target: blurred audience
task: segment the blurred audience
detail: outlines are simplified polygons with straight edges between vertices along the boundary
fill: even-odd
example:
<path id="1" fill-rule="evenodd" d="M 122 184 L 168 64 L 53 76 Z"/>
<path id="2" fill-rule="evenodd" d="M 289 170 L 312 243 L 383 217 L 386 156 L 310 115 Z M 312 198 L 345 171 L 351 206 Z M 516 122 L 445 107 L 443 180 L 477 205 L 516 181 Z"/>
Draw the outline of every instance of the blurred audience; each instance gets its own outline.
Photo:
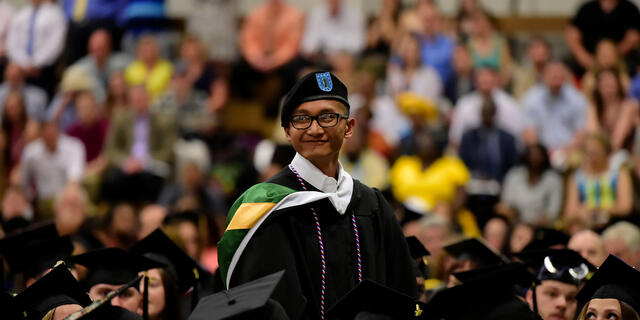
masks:
<path id="1" fill-rule="evenodd" d="M 408 91 L 412 92 L 432 101 L 437 101 L 441 95 L 443 86 L 440 77 L 435 69 L 427 65 L 421 65 L 420 58 L 420 50 L 419 43 L 415 36 L 410 34 L 405 34 L 398 44 L 398 57 L 389 64 L 387 72 L 387 85 L 392 96 L 395 96 L 400 93 Z"/>
<path id="2" fill-rule="evenodd" d="M 454 50 L 452 60 L 453 73 L 451 77 L 449 77 L 444 85 L 444 94 L 452 104 L 456 104 L 460 98 L 474 91 L 475 87 L 474 80 L 474 76 L 473 63 L 467 46 L 461 45 L 457 45 Z"/>
<path id="3" fill-rule="evenodd" d="M 606 38 L 613 40 L 621 56 L 625 57 L 637 49 L 640 39 L 640 13 L 635 4 L 627 0 L 590 0 L 580 7 L 565 32 L 565 41 L 577 65 L 574 69 L 580 73 L 593 67 L 595 63 L 594 54 L 599 41 Z"/>
<path id="4" fill-rule="evenodd" d="M 563 184 L 562 177 L 551 168 L 546 147 L 539 145 L 529 145 L 524 152 L 522 164 L 509 170 L 504 180 L 500 200 L 495 209 L 498 212 L 519 222 L 523 222 L 535 226 L 552 224 L 560 215 L 563 198 Z"/>
<path id="5" fill-rule="evenodd" d="M 40 214 L 45 214 L 50 211 L 53 199 L 70 183 L 81 181 L 85 168 L 85 150 L 81 141 L 61 133 L 57 125 L 51 122 L 43 124 L 40 138 L 26 145 L 22 154 L 20 169 L 20 179 L 22 187 L 26 190 L 31 199 L 36 199 L 39 203 L 38 209 Z"/>
<path id="6" fill-rule="evenodd" d="M 509 47 L 504 38 L 497 34 L 489 17 L 483 10 L 478 10 L 472 13 L 471 17 L 473 21 L 473 28 L 467 40 L 467 44 L 472 58 L 473 64 L 475 68 L 492 68 L 499 71 L 500 77 L 500 85 L 507 85 L 511 79 L 513 64 Z"/>
<path id="7" fill-rule="evenodd" d="M 45 91 L 38 87 L 25 83 L 25 76 L 23 71 L 19 65 L 15 63 L 9 63 L 4 70 L 4 80 L 0 85 L 0 110 L 4 107 L 7 97 L 11 91 L 16 91 L 21 93 L 29 117 L 39 120 L 44 120 L 46 116 L 46 111 L 48 98 Z"/>
<path id="8" fill-rule="evenodd" d="M 551 60 L 551 46 L 545 38 L 539 35 L 534 35 L 529 41 L 527 45 L 526 58 L 525 62 L 520 66 L 515 66 L 513 73 L 512 91 L 515 98 L 520 100 L 527 91 L 533 86 L 542 82 L 544 69 L 548 61 Z"/>
<path id="9" fill-rule="evenodd" d="M 395 199 L 400 202 L 408 202 L 421 211 L 440 215 L 453 222 L 456 214 L 463 207 L 465 194 L 463 187 L 470 178 L 469 172 L 463 163 L 455 156 L 442 155 L 442 151 L 434 137 L 427 129 L 414 132 L 416 140 L 416 154 L 399 157 L 394 163 L 390 171 L 390 184 Z"/>
<path id="10" fill-rule="evenodd" d="M 355 56 L 364 49 L 366 44 L 366 26 L 364 17 L 362 11 L 353 6 L 350 2 L 342 0 L 324 0 L 318 4 L 308 13 L 301 45 L 301 52 L 310 60 L 319 63 L 327 61 L 327 58 L 339 52 L 346 52 Z"/>
<path id="11" fill-rule="evenodd" d="M 140 38 L 137 43 L 137 50 L 136 59 L 125 69 L 125 78 L 129 86 L 134 86 L 143 85 L 147 90 L 151 100 L 157 98 L 168 86 L 173 72 L 173 68 L 170 62 L 162 58 L 159 51 L 158 44 L 155 37 L 151 35 L 145 35 Z"/>
<path id="12" fill-rule="evenodd" d="M 453 72 L 451 59 L 454 49 L 454 42 L 446 35 L 442 31 L 442 18 L 436 6 L 432 4 L 424 3 L 417 7 L 419 17 L 421 24 L 421 28 L 419 33 L 421 36 L 421 58 L 422 64 L 430 66 L 436 70 L 440 76 L 441 82 L 446 83 Z"/>
<path id="13" fill-rule="evenodd" d="M 592 230 L 586 229 L 577 232 L 571 237 L 567 245 L 567 248 L 575 251 L 592 264 L 598 268 L 606 258 L 607 254 L 605 250 L 604 242 L 600 235 Z"/>
<path id="14" fill-rule="evenodd" d="M 12 20 L 6 42 L 7 54 L 10 60 L 18 64 L 24 70 L 29 82 L 42 88 L 51 96 L 56 86 L 55 64 L 64 48 L 67 26 L 67 22 L 63 12 L 56 2 L 45 0 L 30 0 L 28 4 L 18 11 Z"/>
<path id="15" fill-rule="evenodd" d="M 634 132 L 634 128 L 638 115 L 638 104 L 637 100 L 628 98 L 620 81 L 619 75 L 615 69 L 602 69 L 596 76 L 596 86 L 592 94 L 592 103 L 588 110 L 587 117 L 587 130 L 592 133 L 600 131 L 604 132 L 610 141 L 612 150 L 612 153 L 621 149 L 630 150 Z"/>
<path id="16" fill-rule="evenodd" d="M 164 180 L 169 174 L 176 131 L 172 118 L 165 114 L 153 112 L 150 108 L 150 97 L 145 86 L 139 85 L 131 88 L 129 95 L 129 108 L 117 111 L 113 116 L 110 126 L 105 150 L 110 166 L 104 177 L 103 194 L 105 199 L 113 203 L 123 200 L 138 201 L 155 201 L 160 191 Z"/>
<path id="17" fill-rule="evenodd" d="M 606 254 L 613 254 L 617 256 L 627 263 L 636 268 L 640 268 L 640 228 L 632 223 L 623 221 L 614 224 L 605 229 L 602 234 L 602 239 L 604 243 Z"/>
<path id="18" fill-rule="evenodd" d="M 581 167 L 570 176 L 568 184 L 566 204 L 564 212 L 564 219 L 569 225 L 569 230 L 588 228 L 602 228 L 612 219 L 629 215 L 633 204 L 631 178 L 628 171 L 624 168 L 611 168 L 609 161 L 609 155 L 612 150 L 607 138 L 602 134 L 591 134 L 586 138 L 584 146 L 585 158 Z"/>
<path id="19" fill-rule="evenodd" d="M 611 39 L 604 39 L 599 41 L 596 47 L 593 66 L 584 74 L 581 80 L 581 87 L 586 96 L 593 94 L 596 84 L 596 77 L 603 69 L 611 69 L 616 70 L 616 74 L 619 78 L 621 86 L 624 92 L 628 92 L 630 85 L 630 80 L 625 63 L 619 55 L 616 45 Z"/>
<path id="20" fill-rule="evenodd" d="M 114 72 L 124 70 L 129 64 L 131 59 L 126 55 L 121 53 L 113 52 L 112 39 L 111 33 L 105 29 L 98 29 L 92 33 L 88 40 L 87 48 L 88 54 L 77 61 L 73 66 L 81 67 L 90 76 L 97 80 L 99 85 L 103 86 L 103 91 L 107 88 L 110 75 Z"/>
<path id="21" fill-rule="evenodd" d="M 525 94 L 522 100 L 523 114 L 525 126 L 524 138 L 528 144 L 540 143 L 553 152 L 560 150 L 571 150 L 576 148 L 580 145 L 583 134 L 586 128 L 587 108 L 587 100 L 568 80 L 568 73 L 566 67 L 561 62 L 548 62 L 544 68 L 542 82 L 531 87 Z"/>
<path id="22" fill-rule="evenodd" d="M 481 125 L 481 113 L 482 105 L 487 101 L 491 101 L 495 106 L 495 122 L 496 126 L 506 131 L 513 136 L 520 137 L 521 132 L 524 128 L 522 122 L 519 105 L 510 95 L 500 88 L 499 83 L 499 76 L 497 70 L 490 68 L 482 68 L 476 70 L 474 77 L 477 90 L 460 98 L 455 107 L 449 131 L 449 142 L 452 147 L 456 148 L 460 145 L 463 134 L 468 130 Z"/>

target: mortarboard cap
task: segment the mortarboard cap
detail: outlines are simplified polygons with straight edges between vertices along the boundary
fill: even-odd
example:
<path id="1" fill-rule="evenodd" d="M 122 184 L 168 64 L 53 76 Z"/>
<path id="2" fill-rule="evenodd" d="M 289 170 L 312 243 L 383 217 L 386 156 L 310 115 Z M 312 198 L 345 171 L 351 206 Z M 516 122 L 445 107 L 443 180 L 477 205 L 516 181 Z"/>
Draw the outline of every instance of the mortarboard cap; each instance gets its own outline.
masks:
<path id="1" fill-rule="evenodd" d="M 8 319 L 36 320 L 39 320 L 44 316 L 31 307 L 28 306 L 18 299 L 10 294 L 0 290 L 0 310 L 2 310 L 2 315 Z"/>
<path id="2" fill-rule="evenodd" d="M 351 290 L 334 305 L 328 310 L 327 319 L 344 320 L 348 319 L 350 320 L 363 313 L 368 313 L 375 319 L 374 315 L 378 317 L 385 316 L 390 319 L 413 319 L 416 311 L 416 302 L 410 297 L 404 294 L 368 279 L 366 279 Z"/>
<path id="3" fill-rule="evenodd" d="M 332 73 L 325 71 L 320 71 L 307 74 L 295 83 L 285 97 L 282 105 L 281 120 L 282 127 L 287 127 L 293 112 L 300 104 L 311 101 L 328 99 L 338 101 L 345 105 L 348 111 L 350 109 L 347 87 Z"/>
<path id="4" fill-rule="evenodd" d="M 73 263 L 85 266 L 88 270 L 88 274 L 85 282 L 88 288 L 101 283 L 116 285 L 124 284 L 137 277 L 139 272 L 157 268 L 163 268 L 167 265 L 152 259 L 150 259 L 139 254 L 131 252 L 118 248 L 103 248 L 72 257 L 68 260 Z"/>
<path id="5" fill-rule="evenodd" d="M 189 211 L 172 212 L 166 216 L 163 222 L 163 225 L 166 225 L 175 223 L 185 221 L 191 222 L 196 225 L 199 225 L 200 219 L 200 215 L 197 211 L 187 210 Z"/>
<path id="6" fill-rule="evenodd" d="M 242 319 L 287 319 L 286 315 L 280 305 L 269 299 L 282 277 L 285 271 L 280 271 L 218 293 L 202 298 L 188 319 L 193 320 Z"/>
<path id="7" fill-rule="evenodd" d="M 640 312 L 640 272 L 617 257 L 610 254 L 600 267 L 579 292 L 577 296 L 580 305 L 583 306 L 589 301 L 596 298 L 603 299 L 607 298 L 616 299 L 624 302 L 631 306 L 636 312 Z"/>
<path id="8" fill-rule="evenodd" d="M 85 307 L 91 303 L 91 299 L 71 273 L 65 264 L 61 263 L 43 277 L 21 292 L 15 297 L 27 305 L 32 307 L 43 315 L 52 309 L 62 305 L 75 304 Z"/>
<path id="9" fill-rule="evenodd" d="M 501 254 L 494 251 L 485 244 L 481 239 L 474 238 L 462 240 L 445 246 L 442 248 L 449 254 L 459 260 L 471 260 L 477 263 L 478 267 L 483 267 L 501 264 L 510 262 L 507 258 Z"/>
<path id="10" fill-rule="evenodd" d="M 138 285 L 138 284 L 143 277 L 142 275 L 135 278 L 116 290 L 109 292 L 104 298 L 92 302 L 84 307 L 80 310 L 66 317 L 64 320 L 75 320 L 80 318 L 84 320 L 131 320 L 142 319 L 138 315 L 122 308 L 110 304 L 111 300 L 122 293 L 127 289 Z"/>
<path id="11" fill-rule="evenodd" d="M 565 233 L 561 231 L 552 228 L 544 227 L 539 227 L 534 230 L 533 238 L 531 242 L 525 246 L 522 251 L 526 251 L 548 249 L 553 248 L 551 247 L 564 248 L 569 240 L 569 236 Z"/>
<path id="12" fill-rule="evenodd" d="M 167 269 L 176 280 L 181 290 L 186 291 L 192 286 L 196 284 L 200 274 L 204 272 L 193 259 L 192 259 L 179 247 L 160 229 L 157 229 L 129 249 L 134 252 L 163 263 L 167 265 Z"/>
<path id="13" fill-rule="evenodd" d="M 121 307 L 115 306 L 106 303 L 83 316 L 79 319 L 84 320 L 142 320 L 142 317 L 135 313 L 125 309 Z"/>
<path id="14" fill-rule="evenodd" d="M 458 278 L 462 280 L 463 284 L 437 292 L 424 308 L 425 319 L 440 319 L 444 318 L 448 320 L 469 319 L 489 319 L 493 320 L 504 319 L 538 319 L 536 314 L 532 312 L 527 304 L 519 300 L 514 294 L 513 289 L 515 285 L 530 283 L 534 276 L 526 270 L 526 265 L 519 263 L 510 263 L 503 265 L 484 268 L 480 271 L 476 270 L 455 274 Z M 460 307 L 461 301 L 465 303 L 464 308 Z"/>
<path id="15" fill-rule="evenodd" d="M 542 250 L 531 250 L 521 252 L 516 256 L 532 268 L 536 274 L 536 281 L 553 280 L 571 284 L 578 285 L 588 277 L 590 271 L 594 271 L 595 267 L 575 251 L 568 249 L 546 249 Z"/>
<path id="16" fill-rule="evenodd" d="M 0 249 L 8 263 L 12 273 L 22 272 L 28 278 L 34 278 L 44 271 L 53 267 L 57 261 L 70 256 L 73 250 L 73 246 L 69 237 L 60 237 L 53 223 L 43 225 L 39 225 L 8 236 L 0 241 Z"/>
<path id="17" fill-rule="evenodd" d="M 2 228 L 5 234 L 11 234 L 19 232 L 19 230 L 26 228 L 31 224 L 31 221 L 23 217 L 15 217 L 5 221 L 1 221 Z"/>
<path id="18" fill-rule="evenodd" d="M 414 236 L 410 236 L 405 238 L 409 248 L 409 250 L 413 259 L 420 259 L 425 256 L 429 256 L 431 254 L 430 253 L 420 241 Z"/>

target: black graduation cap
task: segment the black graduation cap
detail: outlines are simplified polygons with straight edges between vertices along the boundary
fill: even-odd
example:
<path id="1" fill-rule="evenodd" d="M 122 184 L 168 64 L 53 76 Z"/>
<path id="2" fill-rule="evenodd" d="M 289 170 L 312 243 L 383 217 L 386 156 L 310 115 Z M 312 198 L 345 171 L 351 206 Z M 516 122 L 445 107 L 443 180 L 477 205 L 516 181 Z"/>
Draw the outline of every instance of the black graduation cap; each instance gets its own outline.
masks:
<path id="1" fill-rule="evenodd" d="M 142 320 L 143 318 L 137 314 L 123 308 L 117 306 L 113 306 L 105 303 L 99 307 L 83 316 L 79 319 L 84 320 Z"/>
<path id="2" fill-rule="evenodd" d="M 529 283 L 533 279 L 533 275 L 527 271 L 526 266 L 520 263 L 510 263 L 508 264 L 486 268 L 481 272 L 476 270 L 457 274 L 458 277 L 464 279 L 462 284 L 437 292 L 427 304 L 423 313 L 426 319 L 440 319 L 444 318 L 448 320 L 469 319 L 489 319 L 493 320 L 512 319 L 538 319 L 538 315 L 531 311 L 528 305 L 517 298 L 513 292 L 514 285 Z M 464 307 L 461 307 L 461 302 L 464 302 Z"/>
<path id="3" fill-rule="evenodd" d="M 23 303 L 15 297 L 3 291 L 0 291 L 0 308 L 2 315 L 8 319 L 36 320 L 40 320 L 43 316 L 41 313 Z"/>
<path id="4" fill-rule="evenodd" d="M 547 249 L 556 246 L 562 247 L 566 247 L 569 240 L 569 236 L 565 233 L 559 230 L 547 227 L 537 227 L 534 231 L 533 238 L 531 242 L 524 247 L 522 251 L 527 251 Z"/>
<path id="5" fill-rule="evenodd" d="M 171 224 L 178 222 L 187 221 L 194 223 L 195 225 L 199 225 L 200 218 L 200 214 L 198 212 L 191 210 L 183 211 L 172 212 L 166 216 L 163 222 L 164 225 Z"/>
<path id="6" fill-rule="evenodd" d="M 410 236 L 405 238 L 409 248 L 409 250 L 413 259 L 420 259 L 424 257 L 424 256 L 428 256 L 431 254 L 430 253 L 420 241 L 414 236 Z"/>
<path id="7" fill-rule="evenodd" d="M 5 221 L 1 221 L 2 228 L 5 233 L 6 234 L 10 234 L 17 233 L 22 229 L 27 228 L 31 223 L 31 221 L 23 217 L 15 217 Z"/>
<path id="8" fill-rule="evenodd" d="M 84 307 L 91 303 L 91 299 L 71 273 L 65 264 L 61 263 L 43 277 L 21 292 L 16 298 L 28 305 L 32 307 L 43 315 L 54 308 L 62 305 L 73 304 L 77 304 Z"/>
<path id="9" fill-rule="evenodd" d="M 157 229 L 129 249 L 134 252 L 163 263 L 167 265 L 167 269 L 176 280 L 181 290 L 184 291 L 195 285 L 199 278 L 199 276 L 204 270 L 177 245 L 160 229 Z"/>
<path id="10" fill-rule="evenodd" d="M 459 260 L 471 260 L 477 263 L 479 267 L 483 267 L 501 264 L 508 263 L 509 259 L 499 253 L 494 251 L 490 248 L 481 240 L 477 238 L 470 238 L 453 243 L 443 247 L 446 252 Z"/>
<path id="11" fill-rule="evenodd" d="M 193 320 L 241 319 L 287 319 L 283 309 L 278 303 L 269 299 L 282 277 L 285 271 L 280 271 L 218 293 L 202 298 L 188 319 Z"/>
<path id="12" fill-rule="evenodd" d="M 640 271 L 629 265 L 614 255 L 609 255 L 600 267 L 580 291 L 577 296 L 578 301 L 582 306 L 592 299 L 598 298 L 602 299 L 609 298 L 616 299 L 624 302 L 630 305 L 636 312 L 640 312 Z"/>
<path id="13" fill-rule="evenodd" d="M 282 105 L 281 116 L 281 127 L 287 127 L 292 113 L 301 103 L 323 99 L 335 100 L 345 105 L 348 111 L 350 109 L 347 87 L 332 73 L 325 71 L 319 71 L 307 74 L 295 83 L 285 97 Z"/>
<path id="14" fill-rule="evenodd" d="M 69 259 L 71 263 L 83 265 L 88 268 L 88 274 L 85 283 L 89 289 L 94 285 L 102 283 L 116 285 L 124 284 L 137 277 L 139 272 L 157 268 L 165 268 L 165 264 L 138 254 L 118 248 L 104 248 L 85 253 L 80 255 L 73 256 Z"/>
<path id="15" fill-rule="evenodd" d="M 369 279 L 365 279 L 352 289 L 327 311 L 327 319 L 343 320 L 356 318 L 357 315 L 364 312 L 378 316 L 383 315 L 391 319 L 413 319 L 416 315 L 416 302 L 410 297 L 393 289 L 377 283 Z"/>
<path id="16" fill-rule="evenodd" d="M 119 295 L 130 287 L 137 287 L 138 284 L 143 277 L 144 276 L 138 276 L 127 283 L 123 286 L 107 294 L 104 298 L 92 302 L 73 314 L 66 317 L 65 320 L 75 320 L 80 318 L 84 320 L 103 320 L 107 319 L 112 320 L 133 320 L 142 319 L 138 315 L 120 307 L 110 305 L 110 303 L 113 298 Z"/>
<path id="17" fill-rule="evenodd" d="M 73 245 L 68 237 L 60 237 L 53 223 L 49 223 L 44 225 L 38 225 L 18 233 L 9 235 L 7 238 L 0 240 L 0 250 L 4 255 L 10 268 L 12 273 L 22 272 L 26 278 L 34 278 L 44 271 L 54 266 L 57 261 L 70 256 L 73 250 Z"/>
<path id="18" fill-rule="evenodd" d="M 545 280 L 554 280 L 571 284 L 578 285 L 583 281 L 587 279 L 589 272 L 594 271 L 595 267 L 585 259 L 577 252 L 569 249 L 544 249 L 542 250 L 533 250 L 520 252 L 517 256 L 519 258 L 532 268 L 536 274 L 536 280 L 539 282 Z"/>

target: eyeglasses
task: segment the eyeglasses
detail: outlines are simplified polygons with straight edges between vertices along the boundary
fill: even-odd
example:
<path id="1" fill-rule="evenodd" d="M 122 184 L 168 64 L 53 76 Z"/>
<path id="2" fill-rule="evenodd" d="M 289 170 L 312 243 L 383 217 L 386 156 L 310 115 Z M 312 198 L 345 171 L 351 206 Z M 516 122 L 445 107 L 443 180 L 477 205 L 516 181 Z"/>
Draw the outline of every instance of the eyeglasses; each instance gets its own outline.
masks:
<path id="1" fill-rule="evenodd" d="M 338 113 L 323 113 L 317 116 L 305 115 L 295 115 L 291 116 L 290 121 L 293 127 L 300 130 L 308 129 L 310 127 L 314 120 L 316 120 L 319 126 L 323 128 L 327 128 L 336 126 L 340 119 L 348 119 L 349 116 Z"/>

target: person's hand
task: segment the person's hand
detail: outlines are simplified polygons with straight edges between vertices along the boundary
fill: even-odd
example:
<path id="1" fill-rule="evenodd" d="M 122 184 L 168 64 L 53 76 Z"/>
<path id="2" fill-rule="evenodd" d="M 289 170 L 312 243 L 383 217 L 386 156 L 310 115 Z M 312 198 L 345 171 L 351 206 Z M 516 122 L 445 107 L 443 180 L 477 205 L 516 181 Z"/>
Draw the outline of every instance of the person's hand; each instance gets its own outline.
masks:
<path id="1" fill-rule="evenodd" d="M 577 54 L 576 57 L 577 60 L 580 65 L 587 70 L 592 68 L 594 64 L 594 59 L 592 55 L 587 52 L 582 52 L 584 53 Z"/>
<path id="2" fill-rule="evenodd" d="M 134 157 L 130 157 L 125 160 L 122 169 L 126 174 L 134 174 L 139 172 L 142 171 L 142 165 L 141 161 Z"/>

